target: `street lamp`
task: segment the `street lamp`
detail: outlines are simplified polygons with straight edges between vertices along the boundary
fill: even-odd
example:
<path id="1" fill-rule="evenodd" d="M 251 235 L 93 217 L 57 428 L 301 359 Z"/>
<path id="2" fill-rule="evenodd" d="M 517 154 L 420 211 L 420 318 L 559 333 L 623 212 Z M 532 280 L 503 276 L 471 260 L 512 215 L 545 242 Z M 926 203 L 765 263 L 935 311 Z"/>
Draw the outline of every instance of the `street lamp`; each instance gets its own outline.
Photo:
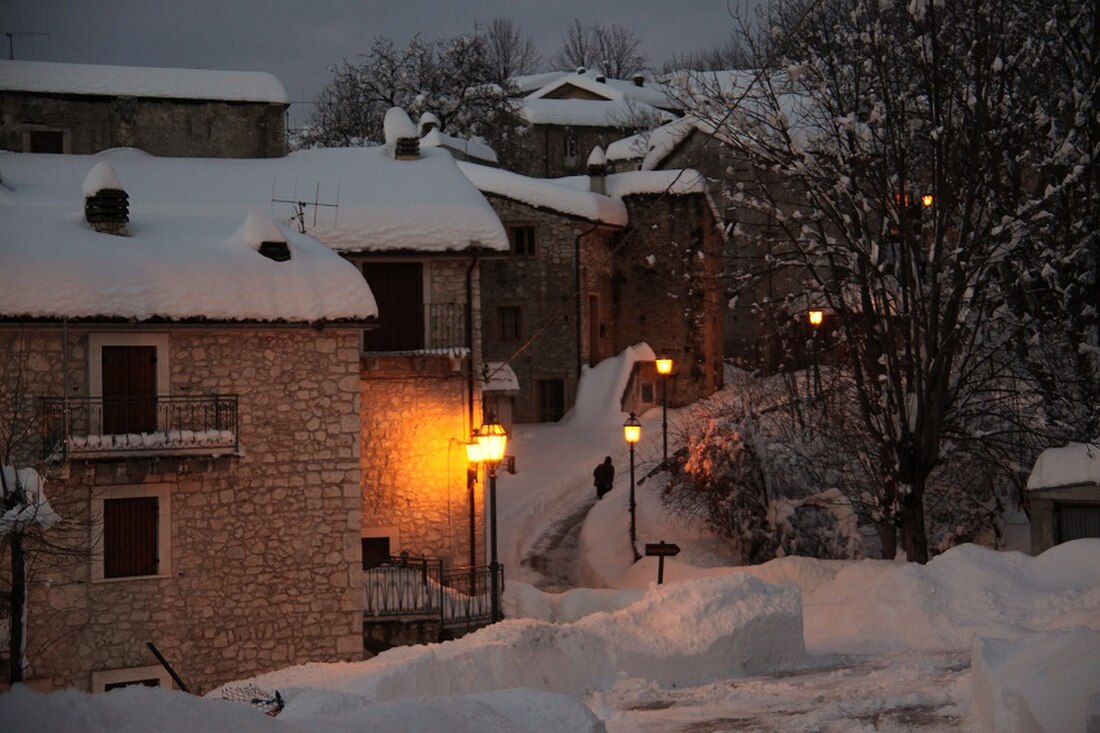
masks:
<path id="1" fill-rule="evenodd" d="M 820 374 L 818 362 L 817 331 L 822 324 L 824 319 L 824 311 L 817 309 L 808 310 L 808 320 L 811 327 L 813 359 L 814 397 L 820 396 Z"/>
<path id="2" fill-rule="evenodd" d="M 663 448 L 663 464 L 667 469 L 668 461 L 667 418 L 667 380 L 673 368 L 673 360 L 669 358 L 657 358 L 655 362 L 657 372 L 661 376 L 662 390 L 662 426 Z"/>
<path id="3" fill-rule="evenodd" d="M 635 445 L 641 438 L 641 424 L 632 411 L 623 426 L 624 437 L 629 446 L 630 464 L 630 490 L 629 499 L 630 521 L 630 539 L 635 562 L 641 557 L 636 548 L 636 512 L 635 489 Z"/>
<path id="4" fill-rule="evenodd" d="M 471 441 L 466 444 L 467 457 L 472 463 L 485 463 L 488 473 L 490 497 L 490 556 L 491 614 L 493 622 L 501 620 L 499 576 L 500 568 L 498 560 L 497 536 L 496 483 L 496 470 L 505 453 L 508 435 L 504 427 L 491 418 L 479 428 L 475 430 Z"/>

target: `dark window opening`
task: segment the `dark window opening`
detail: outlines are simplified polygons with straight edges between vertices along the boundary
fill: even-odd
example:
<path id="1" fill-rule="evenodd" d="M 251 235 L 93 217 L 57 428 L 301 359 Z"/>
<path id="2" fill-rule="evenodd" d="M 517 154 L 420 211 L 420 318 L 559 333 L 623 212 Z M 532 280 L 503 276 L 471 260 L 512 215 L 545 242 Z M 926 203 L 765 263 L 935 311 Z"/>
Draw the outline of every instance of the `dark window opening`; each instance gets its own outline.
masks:
<path id="1" fill-rule="evenodd" d="M 1086 505 L 1055 504 L 1057 536 L 1057 543 L 1069 542 L 1076 539 L 1100 537 L 1100 506 Z"/>
<path id="2" fill-rule="evenodd" d="M 59 154 L 64 153 L 64 133 L 61 131 L 45 130 L 38 130 L 29 132 L 29 148 L 28 152 L 35 153 L 48 153 Z"/>
<path id="3" fill-rule="evenodd" d="M 363 346 L 364 351 L 416 351 L 424 348 L 424 320 L 422 267 L 421 263 L 366 263 L 363 267 L 363 273 L 374 295 L 378 308 L 378 327 L 364 333 Z"/>
<path id="4" fill-rule="evenodd" d="M 643 383 L 641 386 L 641 398 L 643 403 L 654 403 L 654 385 L 650 383 Z"/>
<path id="5" fill-rule="evenodd" d="M 521 308 L 518 306 L 501 306 L 497 308 L 498 318 L 498 332 L 501 340 L 519 340 L 521 337 Z"/>
<path id="6" fill-rule="evenodd" d="M 362 568 L 365 570 L 382 565 L 388 561 L 391 555 L 390 544 L 390 537 L 365 537 L 361 539 L 362 557 Z"/>
<path id="7" fill-rule="evenodd" d="M 158 569 L 158 539 L 159 501 L 157 497 L 137 497 L 133 498 L 105 499 L 103 503 L 103 551 L 104 563 L 103 574 L 105 578 L 112 578 L 157 575 Z"/>
<path id="8" fill-rule="evenodd" d="M 512 253 L 518 255 L 530 256 L 535 254 L 536 230 L 534 226 L 528 225 L 522 226 L 513 226 L 508 228 L 508 235 Z"/>
<path id="9" fill-rule="evenodd" d="M 538 420 L 542 422 L 556 422 L 564 416 L 565 408 L 565 389 L 564 380 L 558 379 L 547 379 L 545 380 L 537 380 L 538 410 Z"/>
<path id="10" fill-rule="evenodd" d="M 104 692 L 115 689 L 133 686 L 160 687 L 160 680 L 156 678 L 150 678 L 148 679 L 138 679 L 104 684 Z"/>
<path id="11" fill-rule="evenodd" d="M 109 435 L 155 432 L 157 428 L 156 381 L 156 367 L 157 355 L 155 346 L 102 346 L 102 364 L 103 433 Z"/>

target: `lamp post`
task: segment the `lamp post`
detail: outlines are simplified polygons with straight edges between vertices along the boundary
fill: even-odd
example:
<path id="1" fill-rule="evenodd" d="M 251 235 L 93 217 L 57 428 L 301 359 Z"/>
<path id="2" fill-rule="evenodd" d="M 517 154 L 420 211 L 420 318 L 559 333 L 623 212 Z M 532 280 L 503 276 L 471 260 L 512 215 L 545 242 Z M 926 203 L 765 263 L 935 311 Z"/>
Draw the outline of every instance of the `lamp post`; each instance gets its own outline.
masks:
<path id="1" fill-rule="evenodd" d="M 635 562 L 641 558 L 636 547 L 636 512 L 635 489 L 635 444 L 640 440 L 641 432 L 641 424 L 632 411 L 623 426 L 624 437 L 629 446 L 630 464 L 630 487 L 629 500 L 630 522 L 630 537 L 632 550 Z"/>
<path id="2" fill-rule="evenodd" d="M 673 360 L 669 358 L 657 358 L 655 362 L 657 372 L 661 376 L 662 390 L 662 424 L 663 464 L 667 469 L 668 459 L 667 418 L 667 380 L 673 368 Z"/>
<path id="3" fill-rule="evenodd" d="M 813 360 L 813 388 L 815 397 L 820 396 L 820 374 L 818 362 L 817 332 L 824 319 L 824 311 L 818 309 L 808 310 L 808 320 L 811 327 L 812 356 Z"/>
<path id="4" fill-rule="evenodd" d="M 467 444 L 467 456 L 470 461 L 486 464 L 489 481 L 490 503 L 490 565 L 491 615 L 494 622 L 501 620 L 499 575 L 500 567 L 498 560 L 497 541 L 496 478 L 496 469 L 504 456 L 508 437 L 504 427 L 491 418 L 475 431 L 471 442 Z"/>

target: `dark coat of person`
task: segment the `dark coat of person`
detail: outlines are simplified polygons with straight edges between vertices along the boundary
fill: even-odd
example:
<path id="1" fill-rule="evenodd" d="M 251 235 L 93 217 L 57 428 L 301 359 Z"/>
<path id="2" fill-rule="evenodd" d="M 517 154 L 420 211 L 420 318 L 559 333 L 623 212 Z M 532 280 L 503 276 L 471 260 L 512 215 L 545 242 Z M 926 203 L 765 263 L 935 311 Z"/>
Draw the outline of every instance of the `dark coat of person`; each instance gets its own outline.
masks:
<path id="1" fill-rule="evenodd" d="M 593 470 L 594 486 L 596 487 L 597 499 L 602 499 L 603 496 L 611 490 L 613 483 L 615 471 L 610 455 Z"/>

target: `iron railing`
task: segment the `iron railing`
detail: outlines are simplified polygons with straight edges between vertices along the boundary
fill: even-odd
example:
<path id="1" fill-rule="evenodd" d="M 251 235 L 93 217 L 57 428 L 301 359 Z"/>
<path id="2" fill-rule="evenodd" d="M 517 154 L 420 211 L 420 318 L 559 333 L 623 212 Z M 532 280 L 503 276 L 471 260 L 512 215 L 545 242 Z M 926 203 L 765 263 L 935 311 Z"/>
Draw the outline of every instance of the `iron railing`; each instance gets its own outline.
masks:
<path id="1" fill-rule="evenodd" d="M 238 451 L 238 399 L 236 395 L 201 395 L 110 398 L 70 398 L 40 397 L 43 450 L 45 457 L 60 460 L 67 458 L 118 455 L 217 455 Z"/>
<path id="2" fill-rule="evenodd" d="M 428 305 L 428 339 L 427 350 L 431 352 L 455 352 L 466 348 L 466 327 L 465 304 L 459 303 L 434 303 Z"/>
<path id="3" fill-rule="evenodd" d="M 419 311 L 404 330 L 382 329 L 365 332 L 362 347 L 365 354 L 412 355 L 437 354 L 460 356 L 467 354 L 466 333 L 466 306 L 462 303 L 431 303 L 420 305 Z"/>
<path id="4" fill-rule="evenodd" d="M 475 627 L 491 621 L 491 597 L 490 568 L 486 566 L 458 567 L 444 572 L 442 560 L 411 556 L 408 552 L 363 569 L 367 617 L 386 618 L 421 616 L 439 617 L 444 628 Z M 503 593 L 503 567 L 498 567 L 499 585 Z"/>

